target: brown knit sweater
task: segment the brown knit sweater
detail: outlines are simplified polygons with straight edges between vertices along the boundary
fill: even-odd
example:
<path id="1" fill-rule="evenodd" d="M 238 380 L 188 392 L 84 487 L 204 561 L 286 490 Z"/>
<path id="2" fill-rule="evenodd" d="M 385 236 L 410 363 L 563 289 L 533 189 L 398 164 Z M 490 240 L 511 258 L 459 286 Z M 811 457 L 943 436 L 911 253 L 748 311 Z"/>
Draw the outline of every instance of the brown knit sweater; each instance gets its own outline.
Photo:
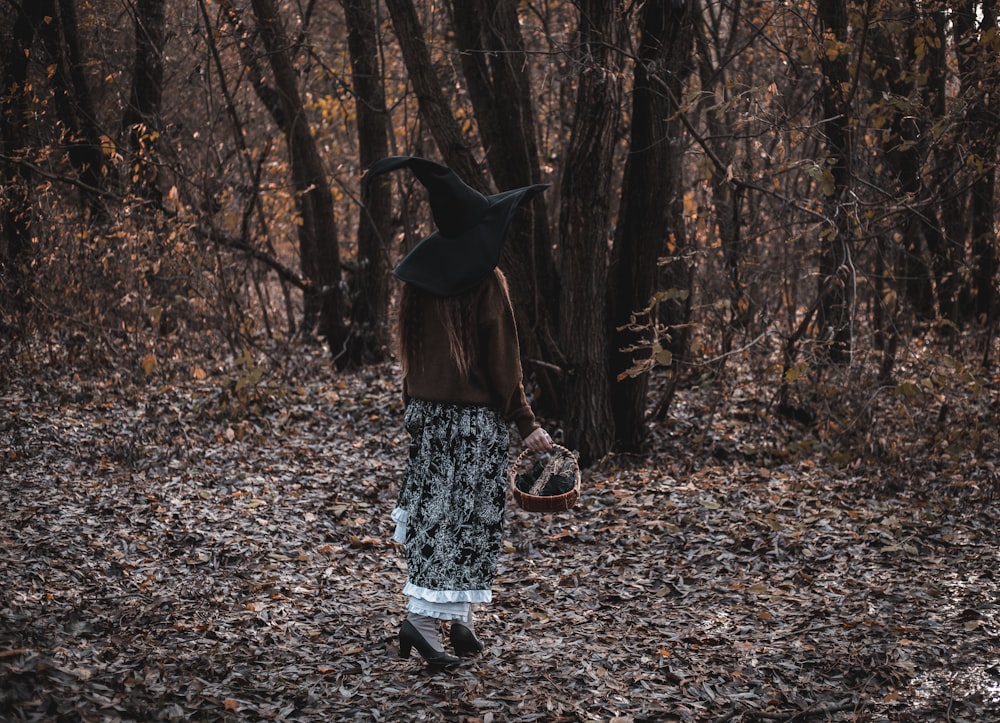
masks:
<path id="1" fill-rule="evenodd" d="M 515 320 L 508 291 L 498 276 L 494 273 L 469 298 L 469 302 L 476 305 L 479 340 L 477 360 L 468 376 L 462 376 L 450 352 L 447 333 L 439 316 L 430 308 L 422 316 L 421 343 L 403 381 L 404 399 L 414 398 L 434 402 L 491 406 L 499 409 L 506 420 L 515 424 L 523 439 L 539 426 L 525 396 Z"/>

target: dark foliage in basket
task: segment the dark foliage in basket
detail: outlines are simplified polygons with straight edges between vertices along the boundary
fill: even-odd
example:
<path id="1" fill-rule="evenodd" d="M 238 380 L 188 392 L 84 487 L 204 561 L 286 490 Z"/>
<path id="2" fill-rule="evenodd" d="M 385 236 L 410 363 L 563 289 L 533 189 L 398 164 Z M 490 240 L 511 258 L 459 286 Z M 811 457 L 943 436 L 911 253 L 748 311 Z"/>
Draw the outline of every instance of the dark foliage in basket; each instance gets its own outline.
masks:
<path id="1" fill-rule="evenodd" d="M 552 474 L 546 482 L 543 488 L 536 494 L 540 496 L 552 496 L 564 494 L 574 489 L 575 481 L 573 477 L 561 474 Z M 545 469 L 545 463 L 540 460 L 535 462 L 531 470 L 516 475 L 516 485 L 518 490 L 530 494 L 533 486 Z"/>
<path id="2" fill-rule="evenodd" d="M 536 481 L 544 470 L 544 463 L 540 460 L 535 462 L 534 466 L 528 471 L 520 473 L 516 475 L 516 488 L 528 494 Z"/>

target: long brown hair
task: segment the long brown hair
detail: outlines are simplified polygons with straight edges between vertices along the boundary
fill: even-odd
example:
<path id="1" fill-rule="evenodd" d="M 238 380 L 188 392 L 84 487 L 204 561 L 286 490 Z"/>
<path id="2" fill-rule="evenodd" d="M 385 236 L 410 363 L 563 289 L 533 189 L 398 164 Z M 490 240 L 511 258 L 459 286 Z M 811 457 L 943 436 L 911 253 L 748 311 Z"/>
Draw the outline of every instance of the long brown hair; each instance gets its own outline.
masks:
<path id="1" fill-rule="evenodd" d="M 412 367 L 422 351 L 423 322 L 426 315 L 435 313 L 444 326 L 449 344 L 449 351 L 461 374 L 467 377 L 476 361 L 478 350 L 477 321 L 477 306 L 475 296 L 479 293 L 481 286 L 456 297 L 441 298 L 429 294 L 405 282 L 400 295 L 397 328 L 397 342 L 399 355 L 404 373 Z M 501 285 L 505 285 L 505 280 L 501 271 L 497 268 L 494 273 Z"/>

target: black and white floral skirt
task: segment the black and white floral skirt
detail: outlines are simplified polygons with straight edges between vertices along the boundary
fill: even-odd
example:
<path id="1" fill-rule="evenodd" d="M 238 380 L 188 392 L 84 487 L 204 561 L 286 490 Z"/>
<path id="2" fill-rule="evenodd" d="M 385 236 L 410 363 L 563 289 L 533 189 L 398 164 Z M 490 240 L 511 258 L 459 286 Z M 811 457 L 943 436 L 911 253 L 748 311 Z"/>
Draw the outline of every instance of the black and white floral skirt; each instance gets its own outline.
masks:
<path id="1" fill-rule="evenodd" d="M 405 412 L 405 427 L 410 437 L 409 456 L 405 477 L 392 518 L 397 522 L 395 539 L 406 546 L 407 580 L 403 593 L 414 599 L 440 605 L 488 602 L 492 597 L 492 584 L 501 547 L 506 488 L 505 483 L 509 441 L 509 427 L 498 410 L 489 407 L 453 405 L 411 399 Z"/>

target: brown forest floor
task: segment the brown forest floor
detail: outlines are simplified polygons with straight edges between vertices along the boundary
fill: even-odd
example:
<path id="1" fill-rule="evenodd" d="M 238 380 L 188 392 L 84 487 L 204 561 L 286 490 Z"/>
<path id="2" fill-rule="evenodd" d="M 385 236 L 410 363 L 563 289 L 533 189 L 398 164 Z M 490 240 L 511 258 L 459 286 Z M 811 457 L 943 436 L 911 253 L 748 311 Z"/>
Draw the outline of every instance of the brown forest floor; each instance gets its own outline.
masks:
<path id="1" fill-rule="evenodd" d="M 272 373 L 228 391 L 218 377 L 164 384 L 72 378 L 43 370 L 0 382 L 0 720 L 606 721 L 981 721 L 1000 718 L 1000 671 L 996 420 L 1000 386 L 994 378 L 976 398 L 991 421 L 977 427 L 973 453 L 954 447 L 977 412 L 955 417 L 950 454 L 935 440 L 890 440 L 895 422 L 887 420 L 878 444 L 895 449 L 893 465 L 832 456 L 832 439 L 762 413 L 753 395 L 729 395 L 721 412 L 704 389 L 684 391 L 655 435 L 656 453 L 648 458 L 610 457 L 586 474 L 581 502 L 569 512 L 543 517 L 508 507 L 508 539 L 492 602 L 479 617 L 487 651 L 452 673 L 427 673 L 419 659 L 398 660 L 394 638 L 401 620 L 403 567 L 388 521 L 405 451 L 396 381 L 390 367 L 339 377 L 319 358 L 304 358 L 278 380 Z"/>

